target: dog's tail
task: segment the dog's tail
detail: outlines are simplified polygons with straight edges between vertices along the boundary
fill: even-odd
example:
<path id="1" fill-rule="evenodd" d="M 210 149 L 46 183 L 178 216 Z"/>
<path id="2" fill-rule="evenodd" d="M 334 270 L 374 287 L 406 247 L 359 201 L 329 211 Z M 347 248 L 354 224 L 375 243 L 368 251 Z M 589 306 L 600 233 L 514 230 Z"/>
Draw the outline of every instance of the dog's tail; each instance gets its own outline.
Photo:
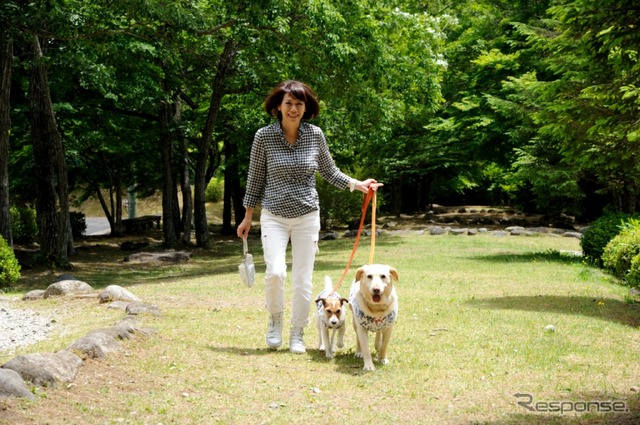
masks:
<path id="1" fill-rule="evenodd" d="M 325 277 L 325 286 L 324 291 L 330 294 L 333 292 L 333 286 L 331 278 L 327 275 Z"/>

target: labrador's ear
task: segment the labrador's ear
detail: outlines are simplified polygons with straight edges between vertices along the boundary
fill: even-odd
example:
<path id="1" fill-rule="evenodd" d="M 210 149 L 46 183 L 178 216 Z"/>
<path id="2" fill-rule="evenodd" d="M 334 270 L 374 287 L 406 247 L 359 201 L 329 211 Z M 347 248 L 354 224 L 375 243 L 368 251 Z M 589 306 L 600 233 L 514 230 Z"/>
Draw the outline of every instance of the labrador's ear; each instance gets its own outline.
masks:
<path id="1" fill-rule="evenodd" d="M 391 275 L 393 280 L 398 281 L 399 281 L 399 278 L 398 273 L 396 269 L 392 267 L 390 267 L 390 275 Z"/>
<path id="2" fill-rule="evenodd" d="M 362 276 L 365 272 L 365 266 L 361 267 L 356 271 L 355 280 L 356 281 L 361 281 Z"/>

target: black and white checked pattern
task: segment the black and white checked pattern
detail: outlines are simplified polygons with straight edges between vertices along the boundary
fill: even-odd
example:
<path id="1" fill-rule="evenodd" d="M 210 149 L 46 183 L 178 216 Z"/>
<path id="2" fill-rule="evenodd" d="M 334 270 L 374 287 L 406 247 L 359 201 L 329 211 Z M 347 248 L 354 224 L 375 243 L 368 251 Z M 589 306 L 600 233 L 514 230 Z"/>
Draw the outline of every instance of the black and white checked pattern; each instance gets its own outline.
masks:
<path id="1" fill-rule="evenodd" d="M 256 132 L 252 147 L 246 191 L 243 203 L 244 207 L 256 207 L 260 201 L 263 208 L 275 215 L 287 218 L 299 217 L 319 209 L 318 195 L 315 186 L 315 173 L 319 172 L 326 181 L 340 189 L 345 189 L 349 186 L 350 178 L 339 170 L 332 159 L 324 134 L 319 127 L 305 122 L 300 123 L 298 140 L 294 146 L 288 143 L 279 122 L 260 129 Z"/>

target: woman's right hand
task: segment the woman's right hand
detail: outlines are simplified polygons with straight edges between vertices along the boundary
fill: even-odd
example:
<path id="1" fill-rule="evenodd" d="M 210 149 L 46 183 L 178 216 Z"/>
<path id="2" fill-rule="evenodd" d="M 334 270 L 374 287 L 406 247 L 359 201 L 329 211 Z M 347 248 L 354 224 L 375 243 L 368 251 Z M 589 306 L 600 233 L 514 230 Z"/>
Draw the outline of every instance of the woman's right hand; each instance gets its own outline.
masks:
<path id="1" fill-rule="evenodd" d="M 237 233 L 238 237 L 243 238 L 247 238 L 252 224 L 250 219 L 245 218 L 240 224 L 237 228 Z"/>
<path id="2" fill-rule="evenodd" d="M 243 220 L 237 228 L 237 233 L 238 237 L 243 238 L 243 239 L 248 237 L 250 229 L 252 225 L 253 208 L 246 208 L 245 218 Z"/>

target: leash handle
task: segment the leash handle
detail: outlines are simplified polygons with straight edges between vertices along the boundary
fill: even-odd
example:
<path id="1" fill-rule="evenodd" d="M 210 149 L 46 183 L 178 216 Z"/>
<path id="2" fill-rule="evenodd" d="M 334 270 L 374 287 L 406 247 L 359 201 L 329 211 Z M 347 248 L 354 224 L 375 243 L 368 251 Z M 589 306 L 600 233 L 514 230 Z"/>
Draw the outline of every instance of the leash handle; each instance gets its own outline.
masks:
<path id="1" fill-rule="evenodd" d="M 247 238 L 242 238 L 243 242 L 243 257 L 247 257 L 246 256 L 248 252 L 248 243 Z"/>

